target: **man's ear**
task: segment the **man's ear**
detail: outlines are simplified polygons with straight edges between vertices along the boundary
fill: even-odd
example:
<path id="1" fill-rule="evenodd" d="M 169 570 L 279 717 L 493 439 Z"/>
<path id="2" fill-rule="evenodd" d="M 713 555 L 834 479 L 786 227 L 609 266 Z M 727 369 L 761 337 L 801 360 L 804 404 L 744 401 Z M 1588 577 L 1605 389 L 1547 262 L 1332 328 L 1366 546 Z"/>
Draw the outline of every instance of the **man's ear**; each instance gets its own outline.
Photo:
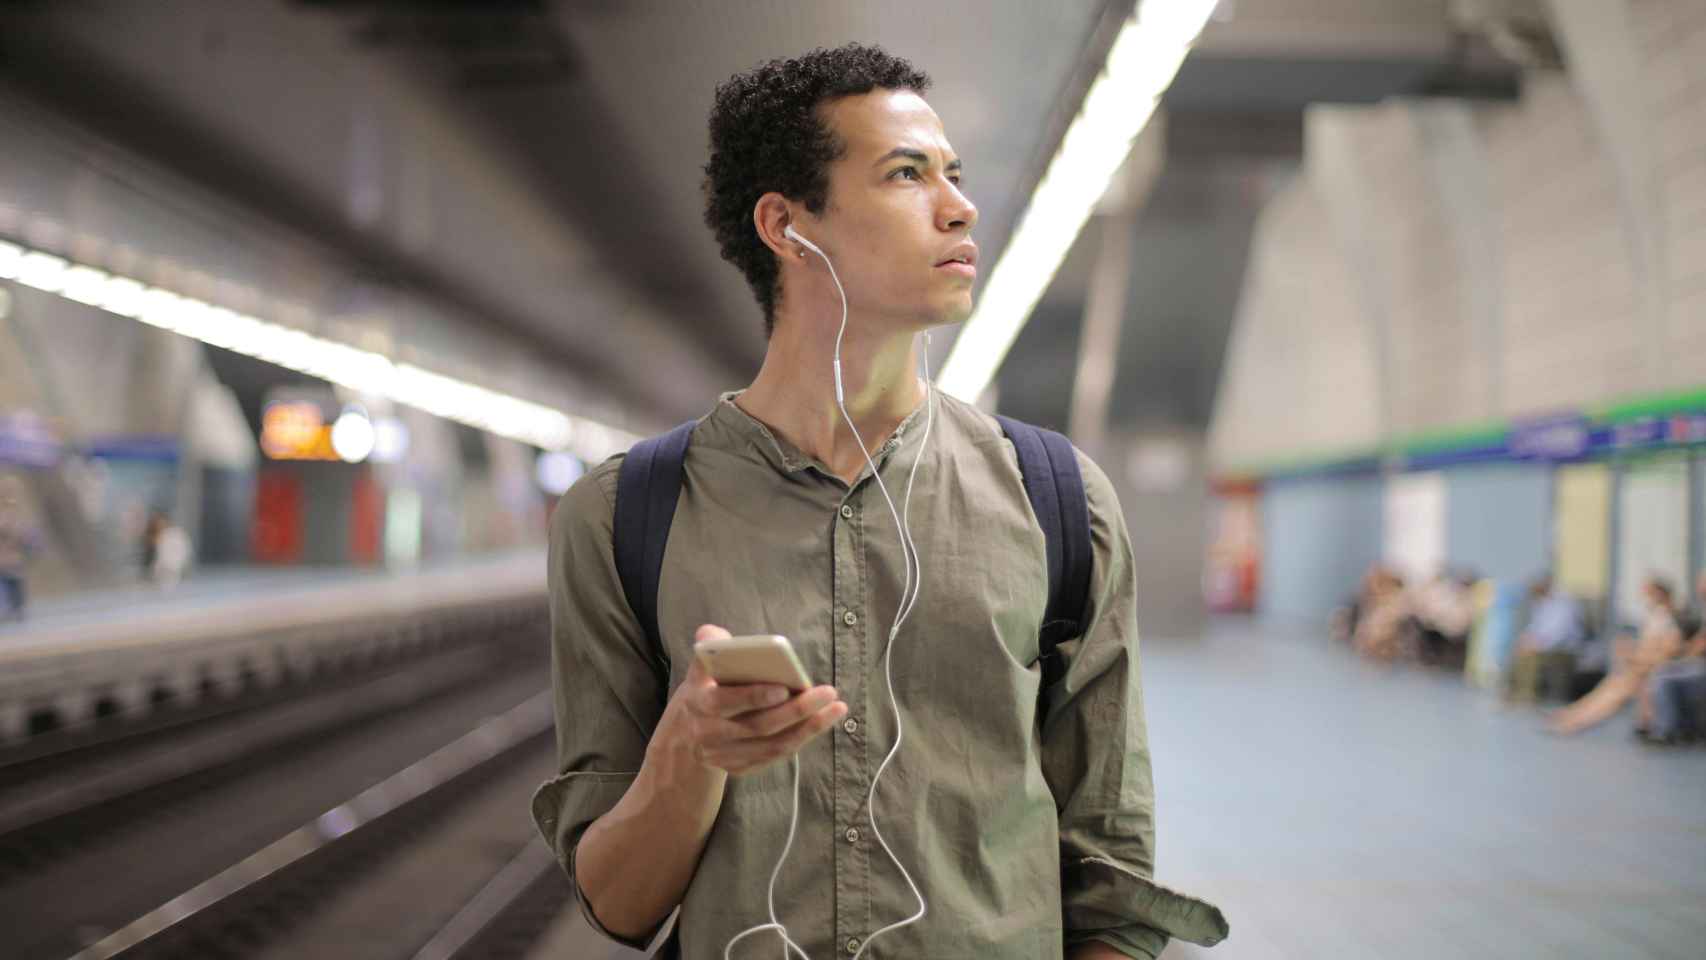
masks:
<path id="1" fill-rule="evenodd" d="M 762 242 L 781 258 L 795 257 L 802 253 L 798 245 L 785 235 L 785 230 L 792 221 L 792 214 L 785 198 L 778 192 L 772 191 L 761 196 L 756 203 L 753 212 L 754 226 Z"/>

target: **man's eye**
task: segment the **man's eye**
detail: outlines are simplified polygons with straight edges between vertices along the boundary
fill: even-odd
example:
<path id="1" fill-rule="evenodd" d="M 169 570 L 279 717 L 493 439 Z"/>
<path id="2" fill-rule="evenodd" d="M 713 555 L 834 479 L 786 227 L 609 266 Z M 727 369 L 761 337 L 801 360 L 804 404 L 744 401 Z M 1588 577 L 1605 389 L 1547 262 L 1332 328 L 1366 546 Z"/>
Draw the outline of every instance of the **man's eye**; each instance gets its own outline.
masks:
<path id="1" fill-rule="evenodd" d="M 913 178 L 917 178 L 917 170 L 913 167 L 903 167 L 905 168 L 900 168 L 891 175 L 891 177 L 897 177 L 903 174 L 910 174 Z"/>

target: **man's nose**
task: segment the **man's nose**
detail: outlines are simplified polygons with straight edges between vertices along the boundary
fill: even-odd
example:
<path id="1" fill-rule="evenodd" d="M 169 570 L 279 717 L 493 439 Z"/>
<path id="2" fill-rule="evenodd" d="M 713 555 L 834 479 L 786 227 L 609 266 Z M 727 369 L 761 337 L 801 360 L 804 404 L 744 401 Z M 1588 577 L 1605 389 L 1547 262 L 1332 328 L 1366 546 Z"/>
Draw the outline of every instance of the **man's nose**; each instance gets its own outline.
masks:
<path id="1" fill-rule="evenodd" d="M 958 229 L 970 230 L 977 223 L 978 211 L 975 205 L 956 188 L 950 185 L 949 200 L 945 203 L 940 217 L 942 229 L 950 231 Z"/>

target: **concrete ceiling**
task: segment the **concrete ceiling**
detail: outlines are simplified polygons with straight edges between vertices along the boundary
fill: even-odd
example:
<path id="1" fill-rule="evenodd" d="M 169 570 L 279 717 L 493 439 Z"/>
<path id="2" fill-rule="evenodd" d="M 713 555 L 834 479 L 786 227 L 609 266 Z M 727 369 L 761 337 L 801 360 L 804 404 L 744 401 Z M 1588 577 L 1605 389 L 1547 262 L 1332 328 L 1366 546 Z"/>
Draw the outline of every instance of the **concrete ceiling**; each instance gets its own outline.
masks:
<path id="1" fill-rule="evenodd" d="M 1106 417 L 1115 429 L 1205 429 L 1211 417 L 1225 347 L 1236 313 L 1253 227 L 1269 196 L 1296 171 L 1301 160 L 1303 111 L 1313 103 L 1374 103 L 1393 96 L 1515 97 L 1523 70 L 1489 40 L 1489 27 L 1520 21 L 1528 38 L 1540 17 L 1536 4 L 1518 0 L 1225 0 L 1167 94 L 1156 122 L 1164 128 L 1166 159 L 1131 227 L 1133 234 L 1117 366 Z M 1096 261 L 1103 253 L 1101 214 L 1084 229 L 997 377 L 999 404 L 1008 412 L 1062 429 L 1068 424 L 1082 318 Z"/>
<path id="2" fill-rule="evenodd" d="M 992 264 L 1131 0 L 988 0 L 974 4 L 824 3 L 795 0 L 565 0 L 405 3 L 398 0 L 90 0 L 80 3 L 15 2 L 0 12 L 0 81 L 348 260 L 352 267 L 425 292 L 469 317 L 471 337 L 484 325 L 528 340 L 591 396 L 634 412 L 636 426 L 660 425 L 702 410 L 716 391 L 745 383 L 763 356 L 759 313 L 738 273 L 722 261 L 700 215 L 706 117 L 716 83 L 765 60 L 854 40 L 880 44 L 933 74 L 932 102 L 966 165 L 967 190 L 982 212 L 976 236 Z M 1312 101 L 1367 102 L 1398 94 L 1510 95 L 1517 72 L 1482 41 L 1465 11 L 1495 21 L 1529 13 L 1525 0 L 1226 0 L 1168 96 L 1169 158 L 1140 217 L 1114 416 L 1205 422 L 1253 221 L 1270 184 L 1297 161 L 1301 111 Z M 1081 238 L 1001 377 L 1013 409 L 1064 410 L 1087 278 L 1099 245 Z"/>
<path id="3" fill-rule="evenodd" d="M 701 411 L 717 390 L 741 385 L 755 372 L 764 352 L 759 312 L 738 272 L 722 261 L 700 214 L 707 114 L 716 84 L 765 60 L 858 39 L 912 59 L 936 79 L 931 98 L 965 164 L 969 188 L 983 215 L 977 238 L 990 254 L 998 251 L 1047 151 L 1051 117 L 1075 101 L 1069 90 L 1106 10 L 1129 10 L 1130 0 L 994 0 L 976 9 L 885 0 L 856 4 L 782 2 L 388 2 L 384 0 L 95 0 L 79 4 L 22 3 L 0 11 L 0 81 L 120 143 L 124 147 L 331 249 L 354 269 L 443 299 L 476 323 L 528 338 L 592 394 L 610 395 L 654 425 Z"/>

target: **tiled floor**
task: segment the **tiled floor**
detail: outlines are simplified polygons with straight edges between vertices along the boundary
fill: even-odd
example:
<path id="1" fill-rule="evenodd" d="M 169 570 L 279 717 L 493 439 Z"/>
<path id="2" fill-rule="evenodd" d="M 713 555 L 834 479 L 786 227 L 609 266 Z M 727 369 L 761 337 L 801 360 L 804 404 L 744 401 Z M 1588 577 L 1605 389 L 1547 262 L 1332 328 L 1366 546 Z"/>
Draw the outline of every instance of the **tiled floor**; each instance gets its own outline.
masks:
<path id="1" fill-rule="evenodd" d="M 1142 651 L 1159 808 L 1158 879 L 1218 903 L 1229 917 L 1232 937 L 1212 951 L 1175 943 L 1163 960 L 1258 958 L 1706 958 L 1706 748 L 1648 748 L 1631 739 L 1631 713 L 1574 739 L 1556 739 L 1542 732 L 1538 709 L 1502 709 L 1494 697 L 1440 672 L 1365 664 L 1312 629 L 1223 621 L 1199 642 L 1147 640 Z"/>

